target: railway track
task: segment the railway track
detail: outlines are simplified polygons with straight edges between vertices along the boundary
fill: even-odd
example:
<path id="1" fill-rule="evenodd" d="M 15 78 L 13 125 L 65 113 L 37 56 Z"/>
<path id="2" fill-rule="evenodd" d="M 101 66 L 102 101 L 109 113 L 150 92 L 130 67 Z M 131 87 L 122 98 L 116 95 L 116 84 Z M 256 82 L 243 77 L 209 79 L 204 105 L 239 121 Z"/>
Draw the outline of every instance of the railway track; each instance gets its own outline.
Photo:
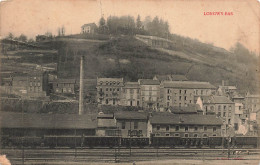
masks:
<path id="1" fill-rule="evenodd" d="M 1 150 L 1 154 L 5 154 L 12 164 L 22 164 L 23 161 L 26 164 L 55 164 L 72 162 L 76 163 L 93 162 L 128 162 L 137 161 L 158 160 L 175 159 L 198 160 L 211 160 L 226 159 L 228 150 L 227 149 L 221 150 L 223 149 L 168 149 L 162 148 L 158 149 L 150 148 L 141 149 L 135 148 L 129 149 L 119 149 L 121 150 L 104 148 L 102 149 L 81 149 L 77 148 L 76 150 L 74 149 L 24 149 L 24 159 L 21 149 L 5 149 Z M 251 159 L 255 159 L 259 158 L 260 149 L 235 149 L 234 151 L 238 150 L 242 152 L 238 155 L 234 154 L 231 149 L 231 158 L 242 159 L 251 156 L 250 160 Z M 247 151 L 249 151 L 249 156 Z"/>

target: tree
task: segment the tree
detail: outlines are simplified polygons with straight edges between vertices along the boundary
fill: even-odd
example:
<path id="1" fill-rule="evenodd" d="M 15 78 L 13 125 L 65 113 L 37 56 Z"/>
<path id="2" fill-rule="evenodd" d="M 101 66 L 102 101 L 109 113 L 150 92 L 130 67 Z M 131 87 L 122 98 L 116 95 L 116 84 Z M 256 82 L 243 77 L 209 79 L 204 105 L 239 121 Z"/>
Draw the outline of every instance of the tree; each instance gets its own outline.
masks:
<path id="1" fill-rule="evenodd" d="M 142 28 L 142 24 L 141 19 L 139 14 L 136 20 L 136 25 L 137 29 L 141 29 Z"/>
<path id="2" fill-rule="evenodd" d="M 105 17 L 101 17 L 99 21 L 99 32 L 101 33 L 105 33 L 107 31 L 106 22 L 104 18 Z"/>
<path id="3" fill-rule="evenodd" d="M 13 39 L 14 37 L 15 36 L 11 33 L 9 33 L 7 38 L 9 39 Z"/>
<path id="4" fill-rule="evenodd" d="M 18 39 L 19 41 L 26 42 L 27 41 L 27 37 L 23 34 L 21 34 Z"/>

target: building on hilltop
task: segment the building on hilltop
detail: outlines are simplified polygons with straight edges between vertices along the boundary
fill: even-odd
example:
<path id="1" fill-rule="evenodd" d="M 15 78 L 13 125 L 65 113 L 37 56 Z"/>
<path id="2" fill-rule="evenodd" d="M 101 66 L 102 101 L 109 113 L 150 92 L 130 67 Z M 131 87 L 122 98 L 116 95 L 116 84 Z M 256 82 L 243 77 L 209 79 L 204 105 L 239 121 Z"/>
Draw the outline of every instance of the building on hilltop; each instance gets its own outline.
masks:
<path id="1" fill-rule="evenodd" d="M 81 33 L 84 34 L 92 34 L 96 33 L 98 27 L 97 26 L 95 23 L 89 23 L 87 24 L 83 24 L 85 25 L 81 26 Z"/>
<path id="2" fill-rule="evenodd" d="M 97 78 L 97 87 L 96 85 L 97 91 L 97 102 L 104 105 L 120 105 L 121 100 L 122 96 L 121 98 L 122 89 L 124 85 L 123 78 Z"/>

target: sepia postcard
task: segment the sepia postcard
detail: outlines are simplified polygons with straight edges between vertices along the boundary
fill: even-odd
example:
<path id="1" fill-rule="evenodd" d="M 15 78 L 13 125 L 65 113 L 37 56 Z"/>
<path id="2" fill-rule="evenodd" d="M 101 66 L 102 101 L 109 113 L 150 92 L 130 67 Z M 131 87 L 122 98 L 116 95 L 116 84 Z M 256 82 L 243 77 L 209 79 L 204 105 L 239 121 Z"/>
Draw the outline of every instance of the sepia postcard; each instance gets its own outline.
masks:
<path id="1" fill-rule="evenodd" d="M 75 165 L 93 164 L 154 165 L 235 164 L 260 164 L 260 95 L 259 91 L 260 37 L 260 1 L 255 0 L 84 0 L 0 0 L 0 165 L 60 165 L 64 164 Z"/>

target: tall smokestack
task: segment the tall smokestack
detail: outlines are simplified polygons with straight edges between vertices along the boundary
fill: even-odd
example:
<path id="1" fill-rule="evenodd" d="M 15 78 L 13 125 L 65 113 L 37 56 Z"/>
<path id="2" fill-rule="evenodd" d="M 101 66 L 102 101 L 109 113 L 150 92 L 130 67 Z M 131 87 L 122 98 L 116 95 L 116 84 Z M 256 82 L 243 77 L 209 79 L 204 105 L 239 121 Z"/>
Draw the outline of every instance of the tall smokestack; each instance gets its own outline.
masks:
<path id="1" fill-rule="evenodd" d="M 84 109 L 83 98 L 83 87 L 84 89 L 83 85 L 84 86 L 83 82 L 84 76 L 84 67 L 83 69 L 84 58 L 85 57 L 81 56 L 80 65 L 80 82 L 79 97 L 79 115 L 83 114 Z"/>

